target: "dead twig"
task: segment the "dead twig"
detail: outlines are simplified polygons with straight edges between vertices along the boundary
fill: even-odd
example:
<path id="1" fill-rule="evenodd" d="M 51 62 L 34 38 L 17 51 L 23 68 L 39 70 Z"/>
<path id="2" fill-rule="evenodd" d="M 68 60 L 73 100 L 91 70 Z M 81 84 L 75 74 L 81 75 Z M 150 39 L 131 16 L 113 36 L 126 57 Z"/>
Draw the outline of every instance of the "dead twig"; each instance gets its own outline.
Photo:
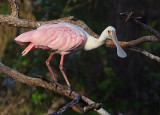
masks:
<path id="1" fill-rule="evenodd" d="M 126 22 L 130 19 L 133 13 L 134 12 L 130 12 L 130 13 L 127 17 L 125 21 Z"/>
<path id="2" fill-rule="evenodd" d="M 96 109 L 97 110 L 101 108 L 102 104 L 100 103 L 94 103 L 90 105 L 83 108 L 79 108 L 75 106 L 72 106 L 72 109 L 78 113 L 83 114 L 84 114 L 92 110 Z"/>
<path id="3" fill-rule="evenodd" d="M 152 59 L 153 60 L 158 61 L 156 62 L 160 62 L 160 57 L 154 55 L 150 53 L 143 49 L 136 47 L 130 47 L 129 50 L 137 52 L 142 54 Z"/>
<path id="4" fill-rule="evenodd" d="M 160 39 L 160 33 L 153 28 L 143 23 L 138 20 L 137 19 L 139 18 L 135 17 L 132 16 L 133 12 L 130 13 L 126 12 L 122 12 L 124 13 L 120 13 L 120 15 L 125 16 L 127 16 L 126 21 L 130 20 L 131 21 L 136 24 L 139 25 L 145 30 L 150 32 L 154 35 L 159 39 Z"/>
<path id="5" fill-rule="evenodd" d="M 129 12 L 122 12 L 124 13 L 120 13 L 120 15 L 125 16 L 126 16 L 126 22 L 130 20 L 131 21 L 136 24 L 139 25 L 145 30 L 149 31 L 150 33 L 154 34 L 150 36 L 144 36 L 135 40 L 129 41 L 131 42 L 124 42 L 119 44 L 122 45 L 128 49 L 132 51 L 138 52 L 148 57 L 153 60 L 158 61 L 156 62 L 160 62 L 160 57 L 158 56 L 156 56 L 150 53 L 143 49 L 136 47 L 132 47 L 134 46 L 144 42 L 160 42 L 160 33 L 153 28 L 143 23 L 138 20 L 140 18 L 138 17 L 131 16 L 133 15 L 133 12 L 127 13 Z M 154 35 L 155 35 L 156 36 L 152 36 Z"/>
<path id="6" fill-rule="evenodd" d="M 59 115 L 64 114 L 62 113 L 69 109 L 73 106 L 77 104 L 80 100 L 81 99 L 81 95 L 79 93 L 75 98 L 75 99 L 70 102 L 63 107 L 59 109 L 56 113 L 52 114 L 48 114 L 51 115 Z"/>

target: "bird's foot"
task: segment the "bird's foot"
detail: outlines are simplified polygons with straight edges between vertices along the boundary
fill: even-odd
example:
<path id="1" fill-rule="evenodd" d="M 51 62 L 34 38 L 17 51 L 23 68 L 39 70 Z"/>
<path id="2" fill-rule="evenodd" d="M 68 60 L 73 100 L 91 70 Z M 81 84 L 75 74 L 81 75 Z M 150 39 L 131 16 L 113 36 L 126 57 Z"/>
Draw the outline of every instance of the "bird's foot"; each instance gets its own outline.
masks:
<path id="1" fill-rule="evenodd" d="M 74 91 L 72 87 L 70 85 L 69 89 L 70 87 L 70 91 L 69 95 L 70 97 L 73 91 Z"/>
<path id="2" fill-rule="evenodd" d="M 39 78 L 49 83 L 51 82 L 47 79 L 46 78 L 46 77 L 38 75 L 36 75 L 36 78 Z"/>
<path id="3" fill-rule="evenodd" d="M 54 82 L 54 90 L 56 90 L 58 86 L 58 82 Z"/>

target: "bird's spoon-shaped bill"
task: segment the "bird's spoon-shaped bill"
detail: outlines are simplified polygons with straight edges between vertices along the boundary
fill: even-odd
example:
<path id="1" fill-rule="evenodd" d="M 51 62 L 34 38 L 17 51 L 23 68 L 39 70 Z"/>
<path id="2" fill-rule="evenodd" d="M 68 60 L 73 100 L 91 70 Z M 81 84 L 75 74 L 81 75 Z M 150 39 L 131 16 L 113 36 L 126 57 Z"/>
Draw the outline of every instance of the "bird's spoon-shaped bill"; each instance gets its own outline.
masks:
<path id="1" fill-rule="evenodd" d="M 117 39 L 116 32 L 114 31 L 113 30 L 110 34 L 111 39 L 112 39 L 115 44 L 117 48 L 117 55 L 122 58 L 125 58 L 127 55 L 124 50 L 123 50 L 119 44 L 119 43 Z"/>

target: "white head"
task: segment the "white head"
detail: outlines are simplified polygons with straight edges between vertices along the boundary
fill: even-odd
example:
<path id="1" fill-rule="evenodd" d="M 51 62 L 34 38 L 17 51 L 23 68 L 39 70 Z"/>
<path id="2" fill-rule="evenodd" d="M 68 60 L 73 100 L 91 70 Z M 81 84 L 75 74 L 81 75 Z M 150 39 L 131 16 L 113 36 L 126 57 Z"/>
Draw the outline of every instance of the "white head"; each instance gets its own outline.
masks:
<path id="1" fill-rule="evenodd" d="M 118 39 L 117 41 L 116 31 L 114 27 L 110 26 L 109 26 L 104 30 L 105 34 L 104 32 L 106 38 L 108 38 L 112 40 L 115 44 L 117 48 L 117 55 L 122 58 L 125 58 L 127 55 L 124 50 L 123 50 L 119 44 Z"/>

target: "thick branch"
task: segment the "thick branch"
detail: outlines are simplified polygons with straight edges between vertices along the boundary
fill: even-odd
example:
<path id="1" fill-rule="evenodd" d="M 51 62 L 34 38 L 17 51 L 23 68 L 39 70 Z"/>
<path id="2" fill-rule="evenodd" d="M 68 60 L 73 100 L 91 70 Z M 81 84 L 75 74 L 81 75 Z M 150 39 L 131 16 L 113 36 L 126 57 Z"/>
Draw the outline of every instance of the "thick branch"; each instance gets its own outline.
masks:
<path id="1" fill-rule="evenodd" d="M 150 35 L 152 36 L 144 36 L 139 38 L 135 40 L 132 40 L 128 42 L 123 42 L 119 41 L 119 44 L 124 48 L 125 48 L 138 45 L 139 44 L 145 42 L 160 42 L 160 40 L 154 36 Z M 105 43 L 107 45 L 105 46 L 112 47 L 116 47 L 113 41 L 109 40 Z"/>
<path id="2" fill-rule="evenodd" d="M 53 23 L 58 22 L 66 22 L 74 24 L 81 27 L 82 28 L 88 32 L 88 33 L 97 38 L 99 38 L 99 36 L 95 33 L 82 21 L 77 19 L 72 16 L 64 18 L 56 19 L 58 20 L 46 21 L 33 21 L 24 19 L 20 19 L 13 17 L 9 15 L 0 15 L 0 23 L 4 25 L 9 25 L 17 27 L 30 28 L 37 28 L 45 24 Z M 158 39 L 154 36 L 145 36 L 143 37 L 142 37 L 138 39 L 127 42 L 119 42 L 122 47 L 128 47 L 137 45 L 143 42 L 159 42 L 160 40 Z M 106 44 L 106 46 L 111 47 L 115 47 L 115 44 L 111 41 L 107 41 Z"/>
<path id="3" fill-rule="evenodd" d="M 8 15 L 0 15 L 0 23 L 4 25 L 9 25 L 17 27 L 32 28 L 37 28 L 45 24 L 53 23 L 58 22 L 68 22 L 76 25 L 79 26 L 87 31 L 88 33 L 97 38 L 99 38 L 99 36 L 95 33 L 82 21 L 77 19 L 72 16 L 65 18 L 61 18 L 57 20 L 47 21 L 34 21 L 23 19 L 19 19 L 15 17 Z M 145 37 L 138 38 L 138 39 L 127 42 L 119 42 L 122 47 L 126 48 L 128 47 L 137 45 L 144 42 L 159 42 L 160 40 L 158 39 L 154 36 L 143 36 Z M 110 48 L 115 47 L 115 43 L 114 45 L 113 41 L 109 40 L 106 42 L 106 46 L 110 47 L 112 47 Z M 154 59 L 156 58 L 152 58 L 150 59 Z M 132 51 L 134 51 L 133 49 Z M 146 56 L 148 56 L 147 54 Z"/>
<path id="4" fill-rule="evenodd" d="M 8 25 L 16 27 L 30 28 L 34 29 L 46 24 L 49 24 L 59 22 L 66 22 L 74 24 L 81 27 L 82 28 L 95 37 L 98 38 L 98 35 L 91 30 L 83 21 L 79 20 L 72 16 L 64 18 L 56 19 L 58 20 L 44 21 L 34 21 L 30 20 L 22 19 L 17 18 L 10 15 L 0 15 L 0 24 L 4 25 Z"/>
<path id="5" fill-rule="evenodd" d="M 135 46 L 141 43 L 146 42 L 160 42 L 160 40 L 154 36 L 144 36 L 139 38 L 138 39 L 127 42 L 119 42 L 119 43 L 123 48 L 128 49 L 132 51 L 134 51 L 142 54 L 148 57 L 153 60 L 158 61 L 156 62 L 160 62 L 160 57 L 154 55 L 150 53 L 143 49 L 136 47 L 132 47 Z M 112 42 L 114 41 L 109 40 L 106 42 L 106 46 L 111 47 L 116 47 L 114 43 Z"/>
<path id="6" fill-rule="evenodd" d="M 19 82 L 32 86 L 36 86 L 45 88 L 46 89 L 50 90 L 61 95 L 65 96 L 74 100 L 80 95 L 78 93 L 74 91 L 73 91 L 70 96 L 70 88 L 67 87 L 56 83 L 53 83 L 42 80 L 43 79 L 29 77 L 18 72 L 17 71 L 10 68 L 6 66 L 1 62 L 0 63 L 0 73 L 5 74 L 5 75 L 14 79 L 18 81 Z M 93 105 L 92 104 L 96 102 L 94 102 L 88 98 L 84 96 L 81 96 L 82 101 L 83 101 L 89 105 Z M 96 110 L 99 114 L 104 115 L 111 115 L 102 108 L 98 110 Z"/>

